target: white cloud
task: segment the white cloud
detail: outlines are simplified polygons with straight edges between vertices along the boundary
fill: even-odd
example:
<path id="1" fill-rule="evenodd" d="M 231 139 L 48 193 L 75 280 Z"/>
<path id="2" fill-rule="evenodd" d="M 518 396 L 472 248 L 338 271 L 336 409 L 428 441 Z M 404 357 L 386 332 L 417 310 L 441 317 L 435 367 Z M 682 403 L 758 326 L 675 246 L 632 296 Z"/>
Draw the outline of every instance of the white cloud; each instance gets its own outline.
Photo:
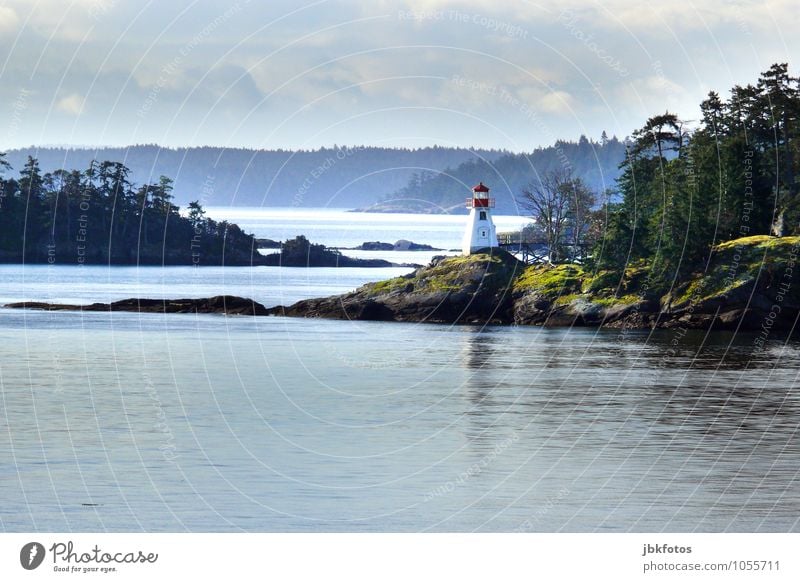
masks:
<path id="1" fill-rule="evenodd" d="M 6 35 L 14 32 L 17 28 L 19 21 L 19 19 L 14 9 L 8 6 L 0 6 L 0 35 Z"/>
<path id="2" fill-rule="evenodd" d="M 648 117 L 669 110 L 686 119 L 696 119 L 699 101 L 704 97 L 704 91 L 694 84 L 688 88 L 657 74 L 632 80 L 610 89 L 605 96 L 608 101 L 615 104 L 618 111 L 623 112 L 635 122 L 635 127 L 640 127 Z M 723 86 L 718 88 L 723 93 L 727 88 Z"/>
<path id="3" fill-rule="evenodd" d="M 362 113 L 397 107 L 452 109 L 474 114 L 510 133 L 525 133 L 514 121 L 523 118 L 523 104 L 552 125 L 552 136 L 538 133 L 527 141 L 574 137 L 584 130 L 577 123 L 598 123 L 622 136 L 641 125 L 646 117 L 668 108 L 689 119 L 696 115 L 697 105 L 710 88 L 725 93 L 733 84 L 753 82 L 774 61 L 784 62 L 800 50 L 800 38 L 792 32 L 797 0 L 691 0 L 645 4 L 639 0 L 564 0 L 565 4 L 544 4 L 539 0 L 378 0 L 362 3 L 334 0 L 298 12 L 296 1 L 240 2 L 242 9 L 229 17 L 216 1 L 145 3 L 127 0 L 0 0 L 0 39 L 8 41 L 22 30 L 0 87 L 27 87 L 46 97 L 30 100 L 30 117 L 47 121 L 46 110 L 55 94 L 57 111 L 81 117 L 81 129 L 103 119 L 105 102 L 114 103 L 123 118 L 126 106 L 136 125 L 136 140 L 157 141 L 178 109 L 188 119 L 204 119 L 211 105 L 230 108 L 232 118 L 247 120 L 255 108 L 266 126 L 277 125 L 299 109 L 308 128 L 331 126 Z M 397 126 L 409 132 L 463 135 L 451 114 L 444 111 Z M 39 130 L 45 141 L 59 141 L 57 122 Z M 362 142 L 361 134 L 349 132 L 338 138 L 333 130 L 325 140 Z M 159 104 L 142 120 L 134 114 L 148 100 Z M 125 141 L 119 122 L 107 129 L 113 141 Z M 197 138 L 213 144 L 219 136 L 203 127 Z M 576 20 L 565 22 L 561 7 L 572 10 Z M 246 129 L 258 140 L 260 128 L 247 122 Z M 419 20 L 400 13 L 409 10 L 419 11 Z M 287 133 L 288 141 L 302 139 Z M 88 44 L 78 46 L 88 33 Z"/>
<path id="4" fill-rule="evenodd" d="M 62 98 L 56 103 L 56 107 L 58 110 L 71 115 L 77 116 L 81 114 L 84 108 L 85 98 L 75 92 Z"/>
<path id="5" fill-rule="evenodd" d="M 568 92 L 556 90 L 546 94 L 536 100 L 537 107 L 545 112 L 558 115 L 567 115 L 574 114 L 575 100 Z"/>
<path id="6" fill-rule="evenodd" d="M 796 18 L 797 6 L 796 0 L 739 0 L 735 2 L 728 0 L 694 0 L 678 2 L 643 2 L 628 0 L 568 0 L 558 8 L 563 20 L 563 14 L 576 15 L 598 27 L 626 28 L 633 35 L 640 35 L 644 32 L 667 36 L 678 35 L 686 32 L 717 28 L 723 26 L 727 28 L 735 27 L 741 30 L 763 28 L 773 30 L 776 22 Z"/>
<path id="7" fill-rule="evenodd" d="M 10 4 L 15 4 L 20 14 L 35 32 L 48 39 L 56 39 L 76 42 L 83 41 L 100 20 L 111 12 L 119 0 L 71 0 L 67 3 L 62 0 L 38 0 L 34 3 L 29 0 L 6 0 Z"/>

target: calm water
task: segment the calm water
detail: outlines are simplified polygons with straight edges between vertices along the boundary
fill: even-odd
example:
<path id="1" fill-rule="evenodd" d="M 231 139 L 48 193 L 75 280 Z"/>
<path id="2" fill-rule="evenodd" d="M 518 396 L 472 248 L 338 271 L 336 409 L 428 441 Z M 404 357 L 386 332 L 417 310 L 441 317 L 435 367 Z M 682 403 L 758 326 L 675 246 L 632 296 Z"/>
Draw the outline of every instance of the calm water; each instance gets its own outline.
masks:
<path id="1" fill-rule="evenodd" d="M 0 304 L 29 300 L 37 300 L 57 303 L 86 304 L 100 301 L 107 302 L 133 297 L 162 298 L 204 297 L 227 294 L 251 298 L 266 305 L 288 304 L 304 298 L 324 296 L 353 289 L 367 282 L 390 278 L 409 272 L 410 268 L 347 268 L 213 267 L 145 267 L 46 265 L 0 265 Z"/>
<path id="2" fill-rule="evenodd" d="M 752 354 L 752 337 L 724 334 L 620 333 L 589 330 L 455 326 L 183 315 L 22 312 L 0 308 L 0 500 L 0 527 L 7 531 L 242 531 L 796 531 L 800 530 L 799 344 L 773 341 L 766 352 Z M 250 296 L 268 305 L 342 291 L 404 270 L 248 269 L 125 268 L 5 267 L 0 268 L 0 298 L 83 302 L 133 296 L 199 296 L 222 292 Z"/>
<path id="3" fill-rule="evenodd" d="M 394 242 L 402 238 L 444 249 L 460 248 L 467 211 L 454 215 L 437 215 L 362 213 L 347 212 L 341 209 L 314 209 L 238 207 L 232 208 L 208 207 L 208 215 L 217 220 L 226 220 L 237 223 L 248 232 L 252 232 L 259 237 L 283 240 L 302 234 L 314 242 L 334 247 L 354 247 L 366 241 Z M 493 218 L 499 232 L 517 230 L 529 221 L 525 217 L 501 215 Z"/>

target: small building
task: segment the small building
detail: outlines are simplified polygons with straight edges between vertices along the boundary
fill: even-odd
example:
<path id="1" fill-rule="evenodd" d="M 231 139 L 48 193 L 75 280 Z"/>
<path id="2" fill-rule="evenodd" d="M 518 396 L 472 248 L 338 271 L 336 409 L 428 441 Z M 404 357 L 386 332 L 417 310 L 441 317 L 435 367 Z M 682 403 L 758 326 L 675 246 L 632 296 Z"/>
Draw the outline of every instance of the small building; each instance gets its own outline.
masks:
<path id="1" fill-rule="evenodd" d="M 470 211 L 462 244 L 462 255 L 469 255 L 479 250 L 499 246 L 496 233 L 496 228 L 492 219 L 492 210 L 495 205 L 495 199 L 489 197 L 489 188 L 481 182 L 472 188 L 473 196 L 467 199 L 466 206 Z"/>

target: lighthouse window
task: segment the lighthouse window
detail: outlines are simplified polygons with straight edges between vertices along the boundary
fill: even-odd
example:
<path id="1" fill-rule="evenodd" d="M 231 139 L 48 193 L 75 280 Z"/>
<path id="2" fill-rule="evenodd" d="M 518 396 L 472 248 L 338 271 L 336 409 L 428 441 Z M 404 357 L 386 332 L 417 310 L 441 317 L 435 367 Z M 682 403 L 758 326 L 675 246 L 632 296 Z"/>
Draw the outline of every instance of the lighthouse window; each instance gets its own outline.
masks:
<path id="1" fill-rule="evenodd" d="M 480 229 L 479 236 L 482 238 L 487 238 L 488 234 L 487 230 L 485 229 Z"/>
<path id="2" fill-rule="evenodd" d="M 480 211 L 479 214 L 479 219 L 482 220 L 487 220 L 486 211 Z"/>

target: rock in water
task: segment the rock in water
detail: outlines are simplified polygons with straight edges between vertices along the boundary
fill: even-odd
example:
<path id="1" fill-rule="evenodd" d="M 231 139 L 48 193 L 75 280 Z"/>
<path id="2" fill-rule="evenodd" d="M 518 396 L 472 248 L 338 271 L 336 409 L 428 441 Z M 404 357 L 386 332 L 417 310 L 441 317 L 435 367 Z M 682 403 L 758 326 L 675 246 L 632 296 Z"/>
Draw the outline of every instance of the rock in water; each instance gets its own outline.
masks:
<path id="1" fill-rule="evenodd" d="M 226 295 L 208 298 L 190 299 L 139 299 L 135 298 L 122 300 L 110 303 L 97 303 L 86 305 L 55 304 L 39 302 L 22 302 L 9 304 L 4 307 L 19 308 L 36 309 L 52 311 L 81 311 L 92 312 L 109 311 L 151 313 L 211 313 L 231 315 L 266 315 L 270 312 L 261 304 L 249 299 Z"/>

